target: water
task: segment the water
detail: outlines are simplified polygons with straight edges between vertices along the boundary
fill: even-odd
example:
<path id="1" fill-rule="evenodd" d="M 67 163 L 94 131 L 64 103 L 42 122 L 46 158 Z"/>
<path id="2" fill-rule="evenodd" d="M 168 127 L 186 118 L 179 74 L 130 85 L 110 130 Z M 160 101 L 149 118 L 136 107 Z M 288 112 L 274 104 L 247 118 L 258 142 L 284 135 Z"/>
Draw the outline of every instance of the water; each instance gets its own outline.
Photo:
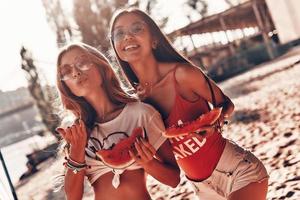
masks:
<path id="1" fill-rule="evenodd" d="M 13 198 L 12 191 L 10 189 L 9 183 L 5 176 L 4 168 L 1 162 L 0 167 L 0 200 L 12 200 Z"/>
<path id="2" fill-rule="evenodd" d="M 15 185 L 18 183 L 19 178 L 27 169 L 26 165 L 27 159 L 26 155 L 31 153 L 35 150 L 38 150 L 44 148 L 48 145 L 54 142 L 55 142 L 55 137 L 49 134 L 50 135 L 42 137 L 37 135 L 36 135 L 16 143 L 12 144 L 1 149 L 2 154 L 4 158 L 12 183 Z M 4 173 L 3 170 L 0 170 L 0 178 L 1 180 L 5 180 L 6 178 Z M 0 200 L 2 200 L 1 197 Z"/>

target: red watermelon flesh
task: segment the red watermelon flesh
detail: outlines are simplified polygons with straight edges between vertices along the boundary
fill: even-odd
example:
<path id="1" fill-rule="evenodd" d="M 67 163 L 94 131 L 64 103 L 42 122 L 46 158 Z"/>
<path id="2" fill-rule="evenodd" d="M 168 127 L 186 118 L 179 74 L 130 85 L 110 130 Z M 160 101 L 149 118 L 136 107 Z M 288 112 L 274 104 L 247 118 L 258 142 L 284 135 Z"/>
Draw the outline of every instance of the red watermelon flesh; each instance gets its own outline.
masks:
<path id="1" fill-rule="evenodd" d="M 96 152 L 96 155 L 101 159 L 104 164 L 112 168 L 117 169 L 124 169 L 134 163 L 134 159 L 132 159 L 129 153 L 129 150 L 135 151 L 134 144 L 137 138 L 143 137 L 143 138 L 147 137 L 145 135 L 144 129 L 142 127 L 138 127 L 133 130 L 133 131 L 131 135 L 127 138 L 120 141 L 111 149 L 103 149 Z"/>
<path id="2" fill-rule="evenodd" d="M 216 108 L 207 113 L 200 115 L 197 119 L 190 122 L 186 122 L 179 125 L 172 126 L 167 129 L 166 130 L 163 134 L 165 137 L 169 138 L 176 137 L 180 136 L 187 135 L 190 133 L 201 130 L 201 127 L 212 125 L 217 121 L 221 114 L 222 110 L 222 108 Z"/>

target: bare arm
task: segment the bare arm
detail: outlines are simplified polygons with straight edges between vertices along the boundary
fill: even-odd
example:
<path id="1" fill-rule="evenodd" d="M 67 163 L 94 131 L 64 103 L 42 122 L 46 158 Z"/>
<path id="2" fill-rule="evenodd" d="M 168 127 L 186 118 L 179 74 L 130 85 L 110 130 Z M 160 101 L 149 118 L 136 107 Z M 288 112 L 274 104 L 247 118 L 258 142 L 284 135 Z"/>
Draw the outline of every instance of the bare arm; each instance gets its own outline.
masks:
<path id="1" fill-rule="evenodd" d="M 65 175 L 65 180 L 64 185 L 66 196 L 68 200 L 81 200 L 83 196 L 84 186 L 84 184 L 85 170 L 82 170 L 75 174 L 74 174 L 72 170 L 68 169 Z M 70 156 L 73 160 L 84 163 L 84 152 L 77 152 L 71 149 Z"/>
<path id="2" fill-rule="evenodd" d="M 67 142 L 71 145 L 69 157 L 73 160 L 78 163 L 85 163 L 85 147 L 87 140 L 86 127 L 85 129 L 84 123 L 80 120 L 79 124 L 75 124 L 71 127 L 66 129 L 58 128 L 57 130 Z M 81 200 L 83 196 L 84 187 L 84 183 L 85 169 L 84 169 L 80 171 L 75 174 L 72 170 L 68 168 L 66 173 L 65 175 L 65 179 L 64 186 L 67 199 L 74 200 Z"/>

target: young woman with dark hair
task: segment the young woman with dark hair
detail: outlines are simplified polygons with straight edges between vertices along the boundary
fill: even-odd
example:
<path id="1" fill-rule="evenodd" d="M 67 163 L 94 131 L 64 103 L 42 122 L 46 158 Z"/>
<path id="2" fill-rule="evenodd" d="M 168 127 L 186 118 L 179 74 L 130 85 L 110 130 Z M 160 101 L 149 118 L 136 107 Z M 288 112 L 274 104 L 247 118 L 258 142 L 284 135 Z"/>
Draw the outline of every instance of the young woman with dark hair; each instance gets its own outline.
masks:
<path id="1" fill-rule="evenodd" d="M 153 20 L 145 13 L 138 9 L 130 8 L 117 11 L 111 20 L 110 33 L 111 44 L 120 65 L 124 71 L 130 83 L 135 87 L 142 100 L 154 106 L 161 114 L 167 127 L 174 125 L 180 120 L 184 122 L 194 120 L 200 115 L 207 112 L 211 109 L 210 105 L 217 107 L 222 107 L 222 113 L 219 122 L 212 126 L 206 127 L 206 137 L 201 136 L 196 133 L 192 136 L 174 138 L 170 139 L 173 151 L 178 164 L 194 187 L 201 199 L 243 199 L 260 200 L 266 198 L 268 183 L 268 174 L 263 164 L 253 154 L 227 139 L 223 137 L 220 131 L 225 119 L 231 115 L 234 109 L 233 103 L 210 78 L 205 75 L 201 69 L 195 66 L 186 58 L 177 52 Z"/>

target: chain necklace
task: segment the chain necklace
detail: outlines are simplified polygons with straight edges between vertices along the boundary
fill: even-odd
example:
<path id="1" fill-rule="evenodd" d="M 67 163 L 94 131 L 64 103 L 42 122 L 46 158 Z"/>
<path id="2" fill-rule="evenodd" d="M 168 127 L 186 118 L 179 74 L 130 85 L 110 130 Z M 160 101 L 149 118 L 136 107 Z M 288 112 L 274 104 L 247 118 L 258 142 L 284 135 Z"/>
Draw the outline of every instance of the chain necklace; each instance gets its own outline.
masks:
<path id="1" fill-rule="evenodd" d="M 153 84 L 148 83 L 150 82 L 147 82 L 143 83 L 138 84 L 137 88 L 136 86 L 137 92 L 137 93 L 140 99 L 142 99 L 142 100 L 147 98 L 147 97 L 151 96 L 151 95 L 153 91 Z"/>

